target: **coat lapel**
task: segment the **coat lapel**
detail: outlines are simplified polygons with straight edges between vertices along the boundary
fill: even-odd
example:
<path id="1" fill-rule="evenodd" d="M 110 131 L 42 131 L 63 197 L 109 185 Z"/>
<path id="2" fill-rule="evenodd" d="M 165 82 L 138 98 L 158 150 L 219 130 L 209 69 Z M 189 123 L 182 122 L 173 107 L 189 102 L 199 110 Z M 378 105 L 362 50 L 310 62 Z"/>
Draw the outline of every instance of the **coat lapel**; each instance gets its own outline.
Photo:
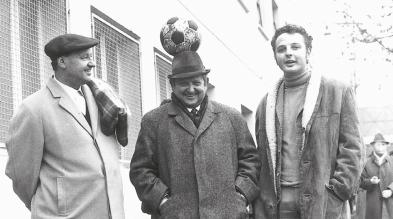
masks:
<path id="1" fill-rule="evenodd" d="M 277 127 L 279 131 L 281 126 L 283 117 L 284 97 L 284 87 L 282 82 L 279 86 L 277 93 L 276 104 L 276 117 L 278 124 L 276 124 L 280 127 Z M 280 107 L 277 107 L 278 106 Z"/>
<path id="2" fill-rule="evenodd" d="M 208 101 L 205 112 L 202 119 L 201 123 L 200 123 L 196 137 L 197 138 L 209 127 L 214 120 L 216 115 L 215 113 L 216 113 L 214 109 L 213 104 L 209 101 Z"/>
<path id="3" fill-rule="evenodd" d="M 88 123 L 82 113 L 77 110 L 77 108 L 71 99 L 55 80 L 52 78 L 50 78 L 47 84 L 47 86 L 51 93 L 54 98 L 60 98 L 58 103 L 60 107 L 64 109 L 67 113 L 71 114 L 74 119 L 92 136 L 92 131 Z"/>
<path id="4" fill-rule="evenodd" d="M 83 85 L 82 88 L 82 92 L 84 93 L 87 107 L 88 112 L 89 112 L 92 129 L 93 136 L 96 136 L 97 132 L 98 121 L 98 110 L 97 105 L 95 101 L 95 99 L 90 89 L 87 85 Z"/>
<path id="5" fill-rule="evenodd" d="M 283 81 L 282 77 L 281 79 L 276 82 L 271 90 L 268 92 L 266 102 L 266 108 L 265 125 L 266 135 L 268 143 L 268 150 L 269 148 L 268 154 L 270 154 L 271 166 L 272 174 L 272 179 L 274 183 L 275 192 L 277 193 L 276 178 L 275 179 L 276 163 L 277 148 L 276 129 L 276 115 L 277 117 L 276 108 L 276 104 L 278 93 L 279 88 L 281 84 Z"/>
<path id="6" fill-rule="evenodd" d="M 266 133 L 268 141 L 269 146 L 272 165 L 274 185 L 277 193 L 275 174 L 276 169 L 277 143 L 282 140 L 277 138 L 277 130 L 281 131 L 282 129 L 277 129 L 276 125 L 283 124 L 279 122 L 280 124 L 276 124 L 277 119 L 277 115 L 280 115 L 276 108 L 278 92 L 283 81 L 283 78 L 280 78 L 274 85 L 267 95 L 266 110 Z M 309 84 L 307 87 L 304 107 L 302 113 L 302 127 L 307 131 L 303 133 L 303 142 L 301 152 L 302 153 L 305 141 L 305 136 L 309 131 L 314 117 L 319 107 L 322 95 L 323 87 L 321 84 L 321 75 L 317 72 L 313 72 L 310 79 Z"/>
<path id="7" fill-rule="evenodd" d="M 319 107 L 321 98 L 322 96 L 323 86 L 321 86 L 321 75 L 317 72 L 313 72 L 310 79 L 309 84 L 307 87 L 305 101 L 303 110 L 302 123 L 302 127 L 309 130 L 312 122 L 312 116 L 316 117 L 315 116 L 315 115 Z"/>
<path id="8" fill-rule="evenodd" d="M 187 114 L 177 107 L 175 103 L 171 102 L 168 107 L 168 114 L 175 117 L 175 120 L 179 125 L 193 136 L 195 136 L 197 129 L 190 118 L 186 115 Z"/>

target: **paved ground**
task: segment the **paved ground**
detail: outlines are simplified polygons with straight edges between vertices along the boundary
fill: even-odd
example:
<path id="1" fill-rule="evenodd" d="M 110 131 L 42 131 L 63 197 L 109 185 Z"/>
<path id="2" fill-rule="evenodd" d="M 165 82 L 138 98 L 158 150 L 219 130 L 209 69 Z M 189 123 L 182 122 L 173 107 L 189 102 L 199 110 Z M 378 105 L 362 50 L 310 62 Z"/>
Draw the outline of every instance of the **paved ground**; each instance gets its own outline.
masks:
<path id="1" fill-rule="evenodd" d="M 0 148 L 0 219 L 30 219 L 30 213 L 24 205 L 13 192 L 11 182 L 8 177 L 4 173 L 5 167 L 7 160 L 7 154 L 5 149 Z M 137 197 L 134 188 L 131 184 L 128 178 L 128 169 L 123 166 L 122 169 L 123 183 L 123 187 L 125 202 L 125 211 L 127 219 L 146 219 L 150 218 L 148 214 L 143 214 L 140 209 L 140 202 Z"/>

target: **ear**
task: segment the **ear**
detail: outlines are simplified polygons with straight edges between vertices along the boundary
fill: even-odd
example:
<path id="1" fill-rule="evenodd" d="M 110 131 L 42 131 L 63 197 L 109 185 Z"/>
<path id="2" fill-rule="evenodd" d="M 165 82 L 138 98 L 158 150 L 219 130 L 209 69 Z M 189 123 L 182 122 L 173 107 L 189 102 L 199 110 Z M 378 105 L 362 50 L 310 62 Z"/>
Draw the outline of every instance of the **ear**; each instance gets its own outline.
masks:
<path id="1" fill-rule="evenodd" d="M 169 79 L 170 84 L 172 89 L 174 88 L 175 84 L 175 79 Z"/>
<path id="2" fill-rule="evenodd" d="M 63 69 L 66 68 L 65 60 L 64 57 L 60 57 L 58 58 L 57 59 L 57 63 L 58 67 L 63 68 Z"/>
<path id="3" fill-rule="evenodd" d="M 273 57 L 274 55 L 274 59 L 277 65 L 279 65 L 276 57 L 276 53 L 274 51 Z"/>
<path id="4" fill-rule="evenodd" d="M 308 65 L 310 57 L 311 53 L 311 50 L 309 49 L 307 49 L 306 54 L 306 62 Z"/>

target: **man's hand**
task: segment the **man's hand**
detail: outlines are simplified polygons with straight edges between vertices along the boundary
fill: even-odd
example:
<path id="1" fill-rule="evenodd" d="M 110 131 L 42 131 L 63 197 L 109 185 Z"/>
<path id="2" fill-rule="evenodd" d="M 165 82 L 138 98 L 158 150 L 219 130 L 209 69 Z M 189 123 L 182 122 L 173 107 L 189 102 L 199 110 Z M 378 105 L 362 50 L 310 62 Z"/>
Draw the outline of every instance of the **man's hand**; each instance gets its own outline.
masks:
<path id="1" fill-rule="evenodd" d="M 168 202 L 168 197 L 164 197 L 161 201 L 159 207 L 161 207 L 167 200 Z"/>
<path id="2" fill-rule="evenodd" d="M 245 204 L 247 205 L 248 202 L 245 196 L 239 192 L 238 193 L 241 197 Z"/>
<path id="3" fill-rule="evenodd" d="M 392 190 L 388 189 L 387 189 L 383 191 L 382 190 L 382 194 L 383 198 L 390 198 L 392 195 Z"/>
<path id="4" fill-rule="evenodd" d="M 370 180 L 372 184 L 377 184 L 381 181 L 380 180 L 377 176 L 373 176 Z"/>

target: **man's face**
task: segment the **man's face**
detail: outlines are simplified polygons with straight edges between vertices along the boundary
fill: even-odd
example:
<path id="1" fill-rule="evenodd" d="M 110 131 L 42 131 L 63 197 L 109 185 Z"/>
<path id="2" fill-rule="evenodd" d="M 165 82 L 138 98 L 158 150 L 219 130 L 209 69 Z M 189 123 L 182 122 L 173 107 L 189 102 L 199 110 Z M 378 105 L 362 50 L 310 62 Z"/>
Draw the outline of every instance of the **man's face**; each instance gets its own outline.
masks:
<path id="1" fill-rule="evenodd" d="M 207 88 L 207 84 L 204 80 L 202 75 L 198 76 L 185 78 L 174 79 L 174 82 L 172 86 L 173 91 L 177 98 L 187 107 L 191 108 L 199 106 L 203 100 L 206 94 Z"/>
<path id="2" fill-rule="evenodd" d="M 276 63 L 285 74 L 295 75 L 303 73 L 306 69 L 306 64 L 307 66 L 308 60 L 309 52 L 307 51 L 305 43 L 304 38 L 301 34 L 297 33 L 290 34 L 286 33 L 282 33 L 276 40 L 275 55 Z"/>
<path id="3" fill-rule="evenodd" d="M 387 147 L 388 145 L 384 142 L 375 142 L 373 145 L 375 153 L 378 155 L 382 155 L 387 152 Z"/>
<path id="4" fill-rule="evenodd" d="M 62 57 L 64 64 L 64 68 L 62 77 L 65 83 L 73 88 L 77 89 L 91 79 L 90 78 L 92 75 L 92 70 L 95 66 L 93 59 L 92 47 L 88 49 L 79 51 L 78 51 Z"/>

